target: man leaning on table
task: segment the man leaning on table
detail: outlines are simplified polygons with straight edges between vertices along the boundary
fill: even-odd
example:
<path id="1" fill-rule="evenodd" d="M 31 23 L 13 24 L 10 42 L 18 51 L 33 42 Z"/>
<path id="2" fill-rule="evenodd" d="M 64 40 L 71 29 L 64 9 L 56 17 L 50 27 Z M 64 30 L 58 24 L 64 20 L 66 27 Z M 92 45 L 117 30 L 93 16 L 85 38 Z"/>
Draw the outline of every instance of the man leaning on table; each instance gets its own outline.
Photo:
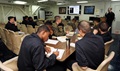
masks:
<path id="1" fill-rule="evenodd" d="M 47 41 L 50 33 L 50 31 L 48 27 L 44 25 L 43 25 L 39 27 L 36 33 L 26 36 L 22 43 L 19 55 L 18 62 L 18 67 L 19 71 L 42 71 L 47 68 L 55 64 L 56 58 L 59 54 L 59 52 L 57 51 L 52 54 L 49 58 L 46 57 L 45 52 L 45 51 L 50 52 L 49 48 L 46 48 L 44 44 L 45 41 Z"/>
<path id="2" fill-rule="evenodd" d="M 69 65 L 71 68 L 72 70 L 72 66 L 75 62 L 76 63 L 79 65 L 79 69 L 86 70 L 88 68 L 96 69 L 99 65 L 104 59 L 104 44 L 103 40 L 100 36 L 96 35 L 94 35 L 91 31 L 89 22 L 85 21 L 81 21 L 78 25 L 79 33 L 83 38 L 75 43 L 76 55 L 76 61 L 68 62 L 70 63 Z"/>

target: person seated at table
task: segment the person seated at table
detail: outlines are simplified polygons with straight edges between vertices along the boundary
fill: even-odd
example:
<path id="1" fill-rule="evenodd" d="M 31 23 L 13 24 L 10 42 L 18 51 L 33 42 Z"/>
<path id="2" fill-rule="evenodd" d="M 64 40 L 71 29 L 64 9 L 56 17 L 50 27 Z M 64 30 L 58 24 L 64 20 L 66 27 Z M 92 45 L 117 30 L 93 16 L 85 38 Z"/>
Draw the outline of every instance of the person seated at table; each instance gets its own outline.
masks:
<path id="1" fill-rule="evenodd" d="M 99 29 L 100 33 L 98 35 L 102 36 L 102 37 L 104 41 L 104 43 L 109 41 L 113 38 L 112 37 L 109 31 L 108 30 L 109 27 L 106 22 L 101 22 L 99 25 Z"/>
<path id="2" fill-rule="evenodd" d="M 36 33 L 26 36 L 23 41 L 21 47 L 18 59 L 18 64 L 17 62 L 18 70 L 21 71 L 42 71 L 50 66 L 54 65 L 56 61 L 56 57 L 60 54 L 59 53 L 58 51 L 53 52 L 53 54 L 49 57 L 47 58 L 45 54 L 45 51 L 48 52 L 52 51 L 49 49 L 51 48 L 46 47 L 44 44 L 45 41 L 47 41 L 49 36 L 50 32 L 49 28 L 45 25 L 43 25 L 39 27 Z"/>
<path id="3" fill-rule="evenodd" d="M 37 22 L 34 22 L 32 17 L 28 17 L 29 23 L 30 26 L 31 24 L 34 29 L 37 24 L 35 23 Z"/>
<path id="4" fill-rule="evenodd" d="M 51 21 L 46 21 L 45 24 L 49 29 L 50 31 L 49 39 L 52 39 L 53 33 L 52 25 Z"/>
<path id="5" fill-rule="evenodd" d="M 26 28 L 29 23 L 28 16 L 24 16 L 22 23 L 23 24 L 25 24 Z"/>
<path id="6" fill-rule="evenodd" d="M 93 22 L 94 23 L 93 30 L 94 35 L 95 34 L 100 33 L 99 28 L 100 19 L 99 18 L 95 18 Z"/>
<path id="7" fill-rule="evenodd" d="M 8 17 L 8 21 L 9 20 L 7 24 L 5 26 L 6 29 L 14 31 L 14 32 L 19 31 L 20 31 L 17 27 L 17 23 L 15 21 L 13 16 L 9 16 L 11 17 Z"/>
<path id="8" fill-rule="evenodd" d="M 56 36 L 63 36 L 67 33 L 64 32 L 64 24 L 61 23 L 61 17 L 59 16 L 55 16 L 55 23 L 52 24 L 53 28 L 53 34 Z"/>
<path id="9" fill-rule="evenodd" d="M 71 68 L 74 63 L 78 63 L 79 67 L 80 68 L 84 71 L 85 70 L 88 68 L 96 69 L 104 59 L 104 42 L 102 38 L 103 37 L 97 36 L 99 35 L 95 35 L 91 32 L 91 28 L 89 22 L 85 21 L 81 21 L 78 25 L 79 33 L 83 38 L 80 40 L 79 40 L 75 43 L 76 57 L 76 61 L 68 62 L 71 64 L 68 64 L 71 69 L 73 68 Z"/>

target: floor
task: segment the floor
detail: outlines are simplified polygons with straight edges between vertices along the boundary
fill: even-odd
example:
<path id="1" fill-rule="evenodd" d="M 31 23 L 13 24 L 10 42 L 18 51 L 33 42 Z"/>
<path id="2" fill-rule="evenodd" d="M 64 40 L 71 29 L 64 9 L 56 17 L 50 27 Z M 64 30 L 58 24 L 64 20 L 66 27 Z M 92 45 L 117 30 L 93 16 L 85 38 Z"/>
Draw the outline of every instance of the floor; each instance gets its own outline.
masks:
<path id="1" fill-rule="evenodd" d="M 112 35 L 114 40 L 113 44 L 111 46 L 108 54 L 112 51 L 116 52 L 115 53 L 115 55 L 108 68 L 108 71 L 120 71 L 120 43 L 119 45 L 120 41 L 119 42 L 120 38 L 120 35 Z"/>

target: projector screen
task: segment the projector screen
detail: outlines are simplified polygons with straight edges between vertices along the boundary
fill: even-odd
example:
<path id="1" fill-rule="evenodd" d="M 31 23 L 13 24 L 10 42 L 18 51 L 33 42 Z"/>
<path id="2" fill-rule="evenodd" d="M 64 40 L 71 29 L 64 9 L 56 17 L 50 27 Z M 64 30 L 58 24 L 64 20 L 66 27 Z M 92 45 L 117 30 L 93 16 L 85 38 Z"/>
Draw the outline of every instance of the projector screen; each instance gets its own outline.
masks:
<path id="1" fill-rule="evenodd" d="M 79 14 L 80 12 L 80 6 L 69 6 L 69 14 Z"/>

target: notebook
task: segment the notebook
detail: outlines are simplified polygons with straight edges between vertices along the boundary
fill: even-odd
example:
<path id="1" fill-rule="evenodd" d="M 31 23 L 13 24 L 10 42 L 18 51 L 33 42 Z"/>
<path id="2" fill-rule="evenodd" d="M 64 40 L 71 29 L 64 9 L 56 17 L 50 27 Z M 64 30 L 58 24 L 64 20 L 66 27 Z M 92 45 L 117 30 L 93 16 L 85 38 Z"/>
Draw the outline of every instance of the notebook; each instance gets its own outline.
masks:
<path id="1" fill-rule="evenodd" d="M 64 49 L 57 49 L 53 47 L 49 46 L 46 47 L 48 47 L 52 50 L 51 51 L 50 53 L 45 52 L 46 56 L 48 57 L 53 54 L 53 52 L 57 51 L 58 50 L 59 52 L 59 56 L 58 54 L 57 59 L 61 59 L 63 55 L 65 50 Z"/>
<path id="2" fill-rule="evenodd" d="M 49 40 L 44 43 L 52 44 L 56 45 L 59 41 L 57 40 L 47 39 Z"/>

